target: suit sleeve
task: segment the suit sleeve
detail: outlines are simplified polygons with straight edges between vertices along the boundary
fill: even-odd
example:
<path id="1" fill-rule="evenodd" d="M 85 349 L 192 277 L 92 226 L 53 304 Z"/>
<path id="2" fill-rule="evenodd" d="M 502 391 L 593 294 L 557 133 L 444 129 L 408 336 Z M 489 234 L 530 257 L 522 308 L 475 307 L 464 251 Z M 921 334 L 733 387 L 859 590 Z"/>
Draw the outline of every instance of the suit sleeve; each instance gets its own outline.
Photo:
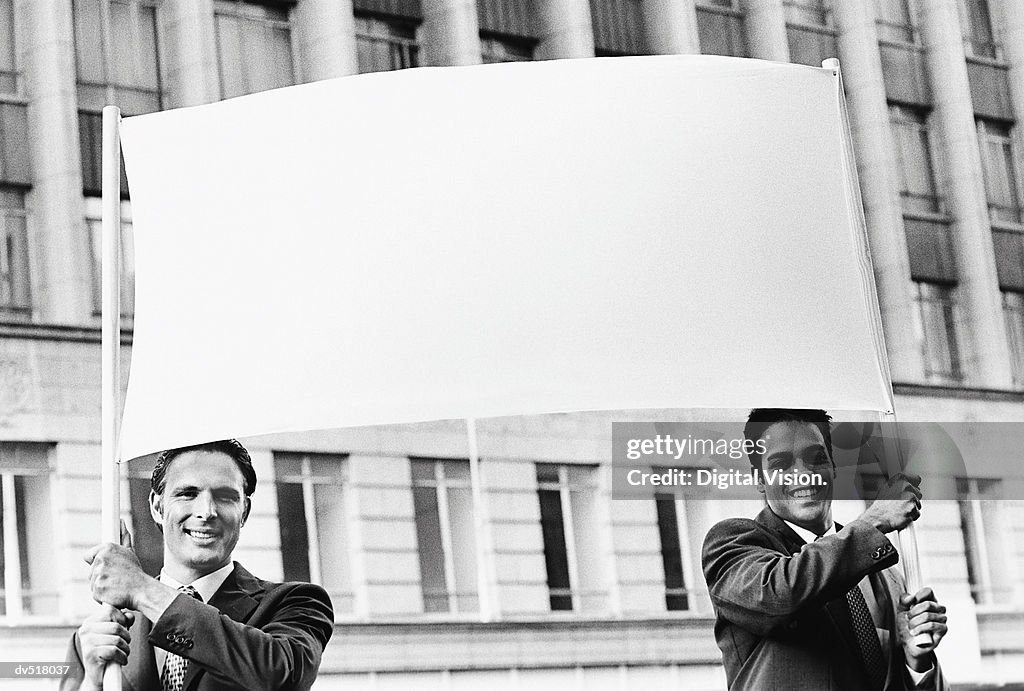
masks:
<path id="1" fill-rule="evenodd" d="M 268 621 L 257 627 L 235 621 L 215 608 L 182 594 L 177 597 L 153 626 L 149 638 L 151 644 L 186 658 L 202 666 L 208 673 L 241 688 L 257 691 L 304 691 L 312 685 L 317 675 L 323 650 L 333 632 L 334 618 L 330 598 L 321 587 L 306 583 L 281 585 L 266 596 L 270 601 L 267 605 L 273 612 Z"/>
<path id="2" fill-rule="evenodd" d="M 795 556 L 780 552 L 769 532 L 751 519 L 728 519 L 717 524 L 708 532 L 702 551 L 703 568 L 711 599 L 719 615 L 757 635 L 767 635 L 784 626 L 807 609 L 819 607 L 828 601 L 842 596 L 864 576 L 892 565 L 898 561 L 898 555 L 883 533 L 865 522 L 854 520 L 837 533 L 804 546 Z"/>

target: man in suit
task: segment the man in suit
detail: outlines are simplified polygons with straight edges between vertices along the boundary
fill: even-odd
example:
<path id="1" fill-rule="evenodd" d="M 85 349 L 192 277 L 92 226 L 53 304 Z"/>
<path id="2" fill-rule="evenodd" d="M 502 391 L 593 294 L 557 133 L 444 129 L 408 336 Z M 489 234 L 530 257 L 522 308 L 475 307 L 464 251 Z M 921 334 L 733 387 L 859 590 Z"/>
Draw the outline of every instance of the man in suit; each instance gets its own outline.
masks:
<path id="1" fill-rule="evenodd" d="M 927 587 L 911 596 L 895 566 L 899 556 L 884 534 L 906 527 L 920 515 L 919 478 L 901 475 L 892 477 L 873 504 L 845 527 L 832 522 L 832 484 L 835 474 L 828 414 L 819 410 L 757 409 L 752 411 L 745 430 L 752 468 L 759 476 L 758 491 L 765 495 L 766 506 L 753 520 L 736 518 L 722 521 L 709 530 L 702 551 L 703 569 L 716 615 L 715 635 L 722 654 L 730 690 L 775 689 L 818 691 L 826 689 L 859 690 L 947 689 L 933 650 L 947 631 L 945 611 Z M 766 473 L 777 470 L 787 473 L 815 473 L 826 481 L 821 487 L 769 481 Z M 918 648 L 912 638 L 921 633 L 930 633 L 931 643 Z"/>
<path id="2" fill-rule="evenodd" d="M 159 579 L 144 574 L 125 530 L 121 545 L 99 544 L 87 554 L 93 598 L 104 605 L 84 622 L 73 637 L 67 658 L 71 668 L 60 685 L 63 691 L 89 691 L 102 688 L 103 669 L 109 661 L 122 665 L 125 691 L 306 690 L 315 680 L 324 648 L 333 631 L 334 619 L 330 598 L 321 587 L 305 583 L 273 583 L 259 580 L 230 558 L 249 513 L 256 478 L 248 452 L 234 439 L 165 451 L 158 459 L 151 480 L 150 510 L 163 535 L 164 564 Z"/>

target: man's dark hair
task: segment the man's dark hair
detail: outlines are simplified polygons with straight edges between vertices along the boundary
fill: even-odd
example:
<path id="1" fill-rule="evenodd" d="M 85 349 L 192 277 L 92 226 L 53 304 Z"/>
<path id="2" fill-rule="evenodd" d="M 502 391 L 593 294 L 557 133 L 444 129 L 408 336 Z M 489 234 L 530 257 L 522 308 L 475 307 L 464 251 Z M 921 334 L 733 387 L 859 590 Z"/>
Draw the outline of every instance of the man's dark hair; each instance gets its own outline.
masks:
<path id="1" fill-rule="evenodd" d="M 809 409 L 759 408 L 751 411 L 744 429 L 744 437 L 751 443 L 747 445 L 750 450 L 748 454 L 752 468 L 760 470 L 762 457 L 757 448 L 756 443 L 763 435 L 768 428 L 779 422 L 793 422 L 813 424 L 818 428 L 822 435 L 830 460 L 833 460 L 833 452 L 830 423 L 831 417 L 825 410 Z"/>
<path id="2" fill-rule="evenodd" d="M 244 479 L 244 492 L 246 497 L 251 496 L 256 487 L 257 481 L 249 453 L 241 443 L 234 439 L 227 439 L 166 450 L 158 456 L 151 478 L 151 488 L 158 495 L 162 494 L 166 482 L 165 478 L 167 467 L 174 459 L 184 453 L 193 451 L 216 452 L 222 453 L 230 457 L 236 464 L 241 472 Z"/>

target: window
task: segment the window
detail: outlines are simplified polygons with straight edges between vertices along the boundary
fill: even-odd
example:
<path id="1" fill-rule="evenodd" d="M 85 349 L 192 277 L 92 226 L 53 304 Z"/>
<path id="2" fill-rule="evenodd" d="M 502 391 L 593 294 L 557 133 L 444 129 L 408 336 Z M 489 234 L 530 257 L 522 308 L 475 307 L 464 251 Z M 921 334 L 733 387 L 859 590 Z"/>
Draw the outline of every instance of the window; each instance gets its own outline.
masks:
<path id="1" fill-rule="evenodd" d="M 158 53 L 157 20 L 155 4 L 149 0 L 74 0 L 73 9 L 79 116 L 80 149 L 84 193 L 101 194 L 102 140 L 102 107 L 115 102 L 126 117 L 160 110 L 162 105 Z M 121 189 L 124 196 L 128 193 L 127 184 L 122 163 Z"/>
<path id="2" fill-rule="evenodd" d="M 469 612 L 478 610 L 476 546 L 473 515 L 474 510 L 468 461 L 412 459 L 411 464 L 415 518 L 424 608 L 425 612 Z"/>
<path id="3" fill-rule="evenodd" d="M 965 0 L 966 10 L 966 34 L 964 38 L 966 48 L 969 55 L 994 59 L 1000 58 L 1000 46 L 995 40 L 989 7 L 988 0 Z"/>
<path id="4" fill-rule="evenodd" d="M 412 22 L 388 18 L 357 15 L 355 19 L 358 63 L 360 73 L 394 70 L 419 66 L 419 48 L 416 38 L 416 27 Z"/>
<path id="5" fill-rule="evenodd" d="M 647 53 L 643 32 L 643 13 L 639 0 L 590 0 L 590 4 L 596 56 L 635 55 Z"/>
<path id="6" fill-rule="evenodd" d="M 27 242 L 27 223 L 24 205 L 24 192 L 20 189 L 0 187 L 0 313 L 29 313 L 31 309 L 30 294 L 29 260 Z"/>
<path id="7" fill-rule="evenodd" d="M 787 0 L 784 4 L 786 15 L 786 33 L 791 62 L 819 67 L 823 60 L 837 56 L 836 34 L 832 26 L 832 17 L 823 0 Z"/>
<path id="8" fill-rule="evenodd" d="M 932 160 L 926 116 L 923 110 L 893 104 L 889 106 L 890 118 L 900 178 L 900 190 L 904 213 L 941 213 L 940 197 L 937 192 L 935 173 Z"/>
<path id="9" fill-rule="evenodd" d="M 215 5 L 215 24 L 222 98 L 228 98 L 293 84 L 294 78 L 288 11 L 235 0 L 216 0 Z"/>
<path id="10" fill-rule="evenodd" d="M 1016 291 L 1003 290 L 1002 295 L 1002 300 L 1004 317 L 1010 351 L 1014 383 L 1019 387 L 1024 385 L 1024 293 Z"/>
<path id="11" fill-rule="evenodd" d="M 979 119 L 978 124 L 984 175 L 991 221 L 1000 222 L 1022 223 L 1022 218 L 1018 177 L 1014 161 L 1010 125 L 989 120 Z"/>
<path id="12" fill-rule="evenodd" d="M 973 599 L 979 604 L 1007 603 L 1012 597 L 1013 586 L 1009 578 L 1009 565 L 1006 557 L 1013 552 L 1010 545 L 1003 537 L 1013 535 L 1013 526 L 1007 524 L 1008 517 L 1004 511 L 1003 502 L 999 500 L 1000 490 L 1000 479 L 957 478 L 957 492 L 969 582 Z"/>
<path id="13" fill-rule="evenodd" d="M 131 203 L 124 199 L 121 203 L 121 243 L 120 300 L 122 316 L 134 316 L 134 251 Z M 93 282 L 94 310 L 98 312 L 102 310 L 102 199 L 98 197 L 85 197 L 86 223 L 88 229 L 93 256 Z"/>
<path id="14" fill-rule="evenodd" d="M 909 5 L 909 0 L 875 0 L 876 20 L 879 40 L 903 43 L 917 43 L 917 36 Z"/>
<path id="15" fill-rule="evenodd" d="M 481 33 L 482 63 L 492 63 L 516 61 L 528 61 L 533 59 L 534 46 L 536 42 L 532 39 L 496 35 L 488 33 Z"/>
<path id="16" fill-rule="evenodd" d="M 701 0 L 697 7 L 697 21 L 701 54 L 728 55 L 746 58 L 747 52 L 743 29 L 743 16 L 729 0 Z"/>
<path id="17" fill-rule="evenodd" d="M 675 497 L 671 494 L 658 495 L 655 498 L 666 592 L 666 609 L 670 611 L 686 610 L 690 607 L 687 574 L 684 568 L 689 562 L 689 554 L 684 555 L 684 542 L 679 538 L 688 536 L 689 532 L 685 523 L 685 512 L 678 512 Z"/>
<path id="18" fill-rule="evenodd" d="M 16 34 L 14 19 L 14 0 L 0 0 L 0 94 L 17 94 L 19 90 L 19 74 L 17 57 Z"/>
<path id="19" fill-rule="evenodd" d="M 282 559 L 285 580 L 309 581 L 323 586 L 329 592 L 337 612 L 352 612 L 353 598 L 344 488 L 344 458 L 336 455 L 275 453 L 274 460 Z"/>
<path id="20" fill-rule="evenodd" d="M 962 380 L 960 348 L 956 329 L 956 312 L 952 286 L 922 281 L 914 281 L 914 300 L 918 315 L 916 326 L 917 335 L 925 363 L 925 376 L 930 380 L 956 382 Z"/>
<path id="21" fill-rule="evenodd" d="M 785 0 L 784 4 L 787 23 L 809 26 L 822 27 L 832 27 L 831 15 L 826 6 L 824 0 Z"/>
<path id="22" fill-rule="evenodd" d="M 34 443 L 0 442 L 0 615 L 13 619 L 28 615 L 57 614 L 58 596 L 56 573 L 52 566 L 53 552 L 52 519 L 50 510 L 48 444 Z"/>
<path id="23" fill-rule="evenodd" d="M 153 2 L 141 0 L 73 0 L 76 60 L 80 108 L 91 111 L 100 111 L 107 103 L 116 102 L 126 114 L 136 115 L 159 110 L 161 106 L 159 71 L 156 9 Z"/>
<path id="24" fill-rule="evenodd" d="M 595 467 L 537 464 L 538 491 L 550 606 L 552 611 L 566 610 L 581 611 L 599 610 L 605 608 L 607 592 L 604 588 L 602 561 L 597 541 L 600 528 L 596 523 L 595 490 L 593 483 Z"/>
<path id="25" fill-rule="evenodd" d="M 133 541 L 133 548 L 145 572 L 154 577 L 158 576 L 163 564 L 163 539 L 161 531 L 153 520 L 150 511 L 149 499 L 152 471 L 158 454 L 153 454 L 145 457 L 134 459 L 126 464 L 131 516 L 131 529 Z"/>

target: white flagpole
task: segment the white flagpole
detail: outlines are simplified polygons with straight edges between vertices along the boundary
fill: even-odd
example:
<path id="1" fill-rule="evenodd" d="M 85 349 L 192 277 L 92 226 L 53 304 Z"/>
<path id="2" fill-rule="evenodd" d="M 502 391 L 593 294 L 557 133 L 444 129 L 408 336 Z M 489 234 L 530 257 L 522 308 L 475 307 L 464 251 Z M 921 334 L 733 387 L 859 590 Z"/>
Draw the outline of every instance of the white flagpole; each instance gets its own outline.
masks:
<path id="1" fill-rule="evenodd" d="M 117 446 L 120 418 L 120 153 L 119 131 L 120 111 L 116 106 L 106 106 L 103 111 L 102 166 L 102 251 L 101 255 L 102 299 L 101 318 L 102 322 L 101 343 L 102 358 L 101 381 L 102 400 L 101 409 L 101 512 L 101 541 L 120 544 L 120 498 L 118 452 Z M 103 691 L 121 691 L 121 667 L 114 662 L 104 668 Z"/>
<path id="2" fill-rule="evenodd" d="M 477 573 L 477 585 L 480 621 L 485 623 L 492 621 L 493 617 L 488 574 L 483 495 L 479 465 L 476 424 L 475 418 L 466 418 L 467 433 L 470 461 L 470 468 L 471 490 L 472 494 Z"/>
<path id="3" fill-rule="evenodd" d="M 857 216 L 855 226 L 862 230 L 861 237 L 866 262 L 870 270 L 871 255 L 867 250 L 868 242 L 855 160 L 855 156 L 846 108 L 839 59 L 829 58 L 822 62 L 822 68 L 834 70 L 839 81 L 839 95 L 842 113 L 844 145 L 850 177 L 850 190 L 854 200 L 854 212 Z M 919 552 L 917 543 L 915 526 L 912 522 L 906 529 L 898 532 L 897 540 L 899 544 L 900 558 L 908 591 L 914 595 L 921 587 L 921 578 Z M 891 392 L 892 380 L 885 343 L 879 306 L 875 291 L 872 271 L 870 286 L 870 294 L 873 299 L 869 301 L 874 310 L 873 318 L 878 346 L 879 354 Z M 914 638 L 914 644 L 920 647 L 930 644 L 932 640 L 930 633 L 922 633 Z M 902 452 L 897 441 L 890 457 L 902 461 Z M 896 429 L 895 410 L 883 414 L 884 419 L 892 421 Z M 882 468 L 888 474 L 888 468 Z M 894 394 L 889 396 L 894 400 Z"/>

